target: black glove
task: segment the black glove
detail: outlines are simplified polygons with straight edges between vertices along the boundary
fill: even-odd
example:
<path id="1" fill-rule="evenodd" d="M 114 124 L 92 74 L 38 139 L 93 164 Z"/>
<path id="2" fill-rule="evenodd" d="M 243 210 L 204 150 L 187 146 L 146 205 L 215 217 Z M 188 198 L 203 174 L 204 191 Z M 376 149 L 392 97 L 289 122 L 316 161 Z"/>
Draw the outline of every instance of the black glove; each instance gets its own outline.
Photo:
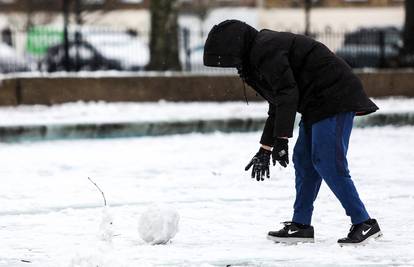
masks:
<path id="1" fill-rule="evenodd" d="M 253 165 L 252 173 L 251 174 L 251 178 L 256 178 L 257 181 L 263 181 L 265 176 L 270 179 L 269 164 L 270 166 L 270 156 L 272 152 L 261 147 L 254 157 L 252 159 L 245 168 L 245 171 L 249 170 Z"/>
<path id="2" fill-rule="evenodd" d="M 288 139 L 278 138 L 276 138 L 272 152 L 272 157 L 273 165 L 275 165 L 277 160 L 277 163 L 278 161 L 280 165 L 286 168 L 289 162 L 288 151 Z"/>

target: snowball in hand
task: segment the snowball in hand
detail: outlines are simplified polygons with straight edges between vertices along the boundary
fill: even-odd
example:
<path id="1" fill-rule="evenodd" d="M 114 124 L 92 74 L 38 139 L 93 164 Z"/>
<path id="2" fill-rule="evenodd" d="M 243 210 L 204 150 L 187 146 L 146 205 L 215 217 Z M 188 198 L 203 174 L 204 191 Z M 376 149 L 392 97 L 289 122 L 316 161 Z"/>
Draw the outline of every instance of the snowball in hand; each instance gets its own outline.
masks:
<path id="1" fill-rule="evenodd" d="M 141 216 L 139 220 L 138 230 L 141 238 L 146 242 L 154 245 L 157 244 L 165 244 L 175 236 L 178 231 L 179 215 L 177 211 L 171 208 L 166 206 L 161 206 L 155 205 L 148 208 Z"/>

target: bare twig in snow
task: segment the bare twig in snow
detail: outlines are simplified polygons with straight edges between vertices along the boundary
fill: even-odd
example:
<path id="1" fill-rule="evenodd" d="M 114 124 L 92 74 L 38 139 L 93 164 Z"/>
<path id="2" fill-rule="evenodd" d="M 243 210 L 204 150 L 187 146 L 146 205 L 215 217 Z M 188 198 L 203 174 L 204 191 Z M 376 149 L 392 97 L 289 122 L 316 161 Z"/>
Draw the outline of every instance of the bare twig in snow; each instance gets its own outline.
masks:
<path id="1" fill-rule="evenodd" d="M 108 206 L 107 205 L 106 199 L 104 193 L 96 183 L 89 177 L 88 176 L 88 180 L 93 184 L 94 184 L 94 185 L 101 193 L 103 197 L 104 202 L 104 206 Z"/>

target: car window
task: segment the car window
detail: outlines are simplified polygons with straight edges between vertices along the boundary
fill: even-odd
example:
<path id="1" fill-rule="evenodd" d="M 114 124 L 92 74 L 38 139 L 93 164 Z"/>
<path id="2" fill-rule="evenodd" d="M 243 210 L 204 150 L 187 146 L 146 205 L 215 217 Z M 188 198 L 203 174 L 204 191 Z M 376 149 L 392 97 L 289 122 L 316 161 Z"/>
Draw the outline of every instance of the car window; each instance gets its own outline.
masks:
<path id="1" fill-rule="evenodd" d="M 74 58 L 75 57 L 78 49 L 79 56 L 81 59 L 88 60 L 93 58 L 93 53 L 91 50 L 84 46 L 79 46 L 77 50 L 75 46 L 71 46 L 69 52 L 70 57 Z"/>
<path id="2" fill-rule="evenodd" d="M 378 30 L 360 30 L 355 32 L 349 33 L 345 35 L 344 44 L 351 45 L 379 45 L 380 41 L 380 31 Z M 400 33 L 396 30 L 383 30 L 385 39 L 384 40 L 385 45 L 398 44 L 401 38 Z"/>
<path id="3" fill-rule="evenodd" d="M 401 39 L 401 35 L 397 32 L 389 32 L 389 33 L 385 35 L 385 43 L 388 44 L 392 45 L 393 44 L 397 44 L 399 43 Z"/>

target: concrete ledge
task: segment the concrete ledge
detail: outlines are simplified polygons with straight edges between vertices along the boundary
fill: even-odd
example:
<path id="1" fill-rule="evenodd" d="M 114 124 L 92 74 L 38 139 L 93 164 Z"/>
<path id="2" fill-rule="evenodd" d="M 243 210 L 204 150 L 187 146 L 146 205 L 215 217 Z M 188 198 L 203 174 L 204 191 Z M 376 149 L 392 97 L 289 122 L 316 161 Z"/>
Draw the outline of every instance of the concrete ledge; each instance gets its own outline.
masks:
<path id="1" fill-rule="evenodd" d="M 265 122 L 265 118 L 260 119 L 234 119 L 202 120 L 163 122 L 142 122 L 95 124 L 67 124 L 12 126 L 0 126 L 0 142 L 46 141 L 53 140 L 101 138 L 113 138 L 136 137 L 194 133 L 208 133 L 217 131 L 222 132 L 245 132 L 258 131 L 262 130 Z M 381 113 L 363 117 L 357 117 L 355 123 L 355 127 L 364 127 L 393 125 L 397 126 L 410 125 L 414 125 L 414 113 L 388 114 L 379 114 Z M 299 116 L 295 122 L 299 123 Z"/>
<path id="2" fill-rule="evenodd" d="M 7 79 L 5 80 L 0 80 L 0 106 L 13 106 L 18 104 L 17 95 L 17 90 L 20 86 L 17 79 Z"/>
<path id="3" fill-rule="evenodd" d="M 21 76 L 11 76 L 0 78 L 0 105 L 37 104 L 49 105 L 68 102 L 85 101 L 130 102 L 143 102 L 164 100 L 171 101 L 213 101 L 217 102 L 228 101 L 244 101 L 243 84 L 237 75 L 212 75 L 185 73 L 117 73 L 99 74 L 105 76 L 97 76 L 93 73 L 67 74 L 56 74 L 48 76 L 29 77 Z M 374 97 L 399 96 L 414 97 L 414 70 L 382 70 L 381 71 L 365 72 L 359 71 L 355 72 L 360 77 L 369 96 Z M 246 93 L 250 101 L 261 101 L 262 99 L 256 96 L 254 90 L 248 89 Z"/>
<path id="4" fill-rule="evenodd" d="M 368 95 L 372 97 L 402 96 L 410 97 L 414 97 L 414 70 L 385 70 L 377 71 L 377 70 L 373 72 L 363 72 L 361 71 L 357 73 L 361 80 Z"/>
<path id="5" fill-rule="evenodd" d="M 241 80 L 234 76 L 206 76 L 198 75 L 185 76 L 181 75 L 177 76 L 161 76 L 111 77 L 103 77 L 95 78 L 85 77 L 81 78 L 77 77 L 44 78 L 18 78 L 10 81 L 19 86 L 15 91 L 18 104 L 24 104 L 29 105 L 38 104 L 49 105 L 69 102 L 84 101 L 129 102 L 147 102 L 163 100 L 170 101 L 234 101 L 244 99 L 242 83 Z M 248 97 L 253 101 L 262 100 L 255 95 L 252 90 L 247 90 Z M 4 102 L 4 105 L 13 105 L 14 101 Z M 3 91 L 0 87 L 0 92 Z"/>

